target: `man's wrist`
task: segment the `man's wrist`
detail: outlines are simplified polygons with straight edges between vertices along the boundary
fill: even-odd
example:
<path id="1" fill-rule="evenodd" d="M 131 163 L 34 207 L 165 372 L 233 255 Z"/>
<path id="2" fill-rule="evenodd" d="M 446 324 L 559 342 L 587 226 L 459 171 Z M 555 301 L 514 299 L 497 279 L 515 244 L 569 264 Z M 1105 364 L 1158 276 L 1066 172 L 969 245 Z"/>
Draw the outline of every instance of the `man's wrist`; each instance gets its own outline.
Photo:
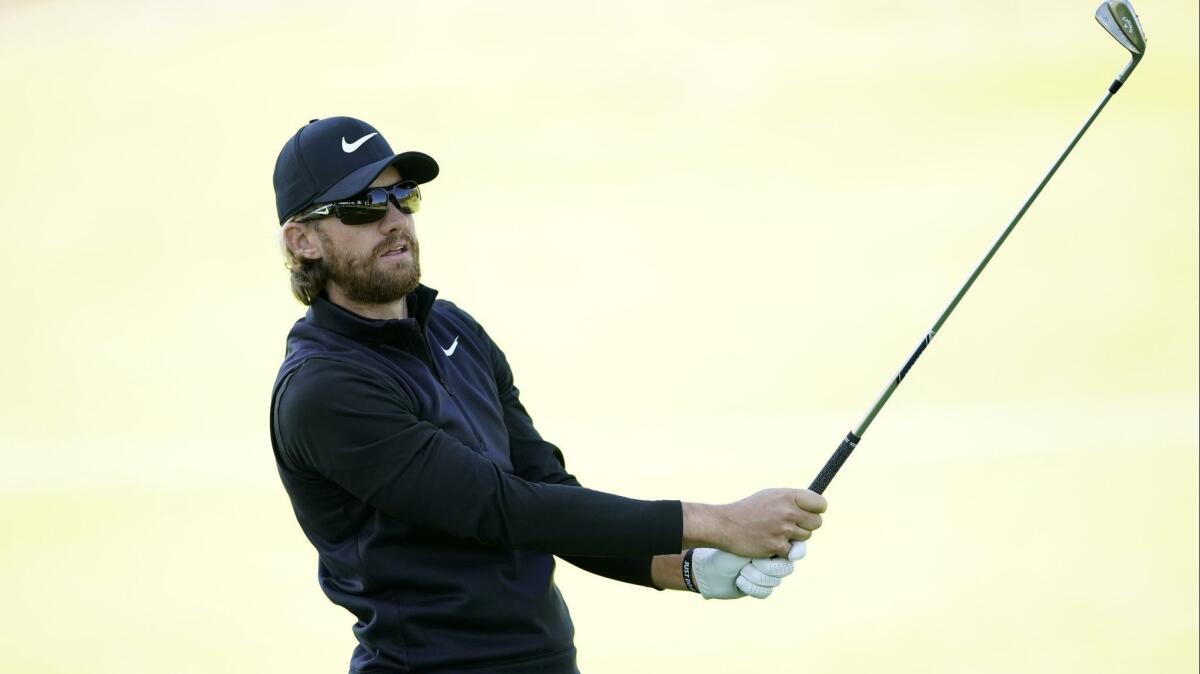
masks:
<path id="1" fill-rule="evenodd" d="M 679 554 L 653 556 L 651 564 L 651 580 L 655 588 L 662 590 L 686 590 L 682 574 L 682 563 L 683 555 Z"/>
<path id="2" fill-rule="evenodd" d="M 722 506 L 682 502 L 683 531 L 682 550 L 699 547 L 709 547 L 722 548 L 723 536 L 723 519 L 721 510 Z"/>

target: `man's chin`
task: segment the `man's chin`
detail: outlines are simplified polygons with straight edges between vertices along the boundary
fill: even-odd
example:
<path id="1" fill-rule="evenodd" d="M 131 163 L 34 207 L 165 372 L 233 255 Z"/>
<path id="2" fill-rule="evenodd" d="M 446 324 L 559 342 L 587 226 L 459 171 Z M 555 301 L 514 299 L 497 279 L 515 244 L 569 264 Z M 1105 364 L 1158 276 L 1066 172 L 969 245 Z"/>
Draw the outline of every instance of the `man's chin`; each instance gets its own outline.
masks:
<path id="1" fill-rule="evenodd" d="M 420 280 L 419 268 L 411 274 L 405 274 L 404 279 L 398 279 L 397 282 L 389 287 L 390 294 L 396 296 L 396 300 L 402 299 L 414 291 L 418 287 Z"/>
<path id="2" fill-rule="evenodd" d="M 330 271 L 330 281 L 338 286 L 348 300 L 357 303 L 375 305 L 391 304 L 404 298 L 418 287 L 420 279 L 420 266 L 414 250 L 403 255 L 375 258 L 373 263 L 367 260 L 361 260 L 356 266 L 339 261 L 333 264 Z"/>

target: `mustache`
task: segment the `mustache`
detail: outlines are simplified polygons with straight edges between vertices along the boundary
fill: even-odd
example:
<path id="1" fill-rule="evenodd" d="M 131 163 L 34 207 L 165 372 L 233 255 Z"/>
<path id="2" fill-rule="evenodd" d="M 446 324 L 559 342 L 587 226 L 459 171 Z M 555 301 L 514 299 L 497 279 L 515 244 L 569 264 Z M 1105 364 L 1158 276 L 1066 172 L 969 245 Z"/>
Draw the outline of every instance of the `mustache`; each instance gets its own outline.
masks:
<path id="1" fill-rule="evenodd" d="M 391 238 L 383 242 L 374 249 L 373 253 L 377 257 L 390 250 L 403 244 L 411 251 L 415 250 L 416 246 L 415 242 L 410 238 L 406 236 L 400 236 Z"/>

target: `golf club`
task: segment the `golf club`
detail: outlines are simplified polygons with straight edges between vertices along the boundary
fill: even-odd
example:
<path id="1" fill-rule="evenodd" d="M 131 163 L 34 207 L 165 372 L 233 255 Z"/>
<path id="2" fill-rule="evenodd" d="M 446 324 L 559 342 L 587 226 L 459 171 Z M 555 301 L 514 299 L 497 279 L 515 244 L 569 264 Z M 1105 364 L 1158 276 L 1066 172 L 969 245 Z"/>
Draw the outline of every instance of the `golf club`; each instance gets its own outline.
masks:
<path id="1" fill-rule="evenodd" d="M 985 255 L 894 377 L 887 385 L 861 423 L 848 434 L 809 487 L 814 492 L 823 493 L 863 436 L 871 423 L 988 263 L 1042 190 L 1113 95 L 1118 91 L 1140 61 L 1145 52 L 1146 38 L 1139 20 L 1129 0 L 1103 0 L 1095 12 L 1096 19 L 1131 55 L 1130 61 L 1116 77 L 1107 91 L 1065 149 L 1053 164 Z"/>

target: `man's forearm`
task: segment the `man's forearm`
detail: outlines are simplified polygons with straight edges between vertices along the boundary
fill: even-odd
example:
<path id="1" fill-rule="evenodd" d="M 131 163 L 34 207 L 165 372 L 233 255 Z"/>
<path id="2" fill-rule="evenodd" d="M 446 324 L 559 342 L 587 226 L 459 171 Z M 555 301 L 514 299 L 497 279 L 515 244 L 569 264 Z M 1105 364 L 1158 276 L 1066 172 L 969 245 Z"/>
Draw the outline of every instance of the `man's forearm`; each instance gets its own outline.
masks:
<path id="1" fill-rule="evenodd" d="M 654 586 L 659 589 L 668 590 L 686 590 L 682 575 L 682 554 L 671 554 L 654 556 L 651 563 L 651 575 Z"/>

